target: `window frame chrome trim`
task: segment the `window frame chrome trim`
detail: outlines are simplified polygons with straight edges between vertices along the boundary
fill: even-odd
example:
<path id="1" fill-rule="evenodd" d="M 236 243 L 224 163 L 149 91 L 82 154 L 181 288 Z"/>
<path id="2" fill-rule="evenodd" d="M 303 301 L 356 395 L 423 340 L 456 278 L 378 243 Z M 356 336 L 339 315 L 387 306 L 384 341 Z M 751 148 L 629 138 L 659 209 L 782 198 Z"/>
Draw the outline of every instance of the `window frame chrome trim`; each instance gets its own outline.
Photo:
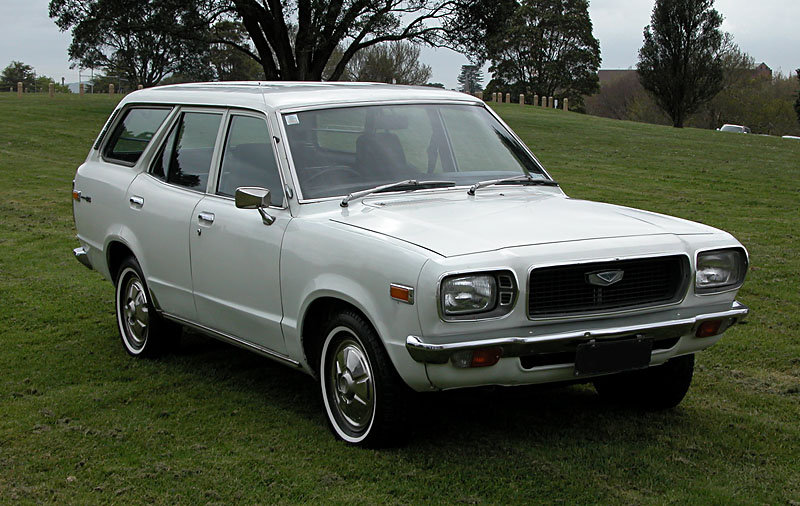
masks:
<path id="1" fill-rule="evenodd" d="M 695 269 L 690 255 L 683 250 L 669 253 L 632 255 L 607 258 L 590 259 L 578 261 L 570 261 L 556 262 L 533 265 L 528 268 L 527 275 L 525 298 L 526 303 L 525 314 L 529 321 L 538 322 L 592 319 L 634 313 L 644 314 L 651 311 L 680 305 L 685 301 L 691 287 Z M 682 256 L 686 258 L 688 267 L 686 274 L 688 279 L 684 280 L 684 288 L 680 298 L 673 302 L 663 304 L 617 310 L 546 317 L 531 317 L 530 308 L 530 284 L 532 272 L 537 269 L 543 268 L 596 263 L 621 261 L 654 258 L 670 257 L 671 256 Z"/>

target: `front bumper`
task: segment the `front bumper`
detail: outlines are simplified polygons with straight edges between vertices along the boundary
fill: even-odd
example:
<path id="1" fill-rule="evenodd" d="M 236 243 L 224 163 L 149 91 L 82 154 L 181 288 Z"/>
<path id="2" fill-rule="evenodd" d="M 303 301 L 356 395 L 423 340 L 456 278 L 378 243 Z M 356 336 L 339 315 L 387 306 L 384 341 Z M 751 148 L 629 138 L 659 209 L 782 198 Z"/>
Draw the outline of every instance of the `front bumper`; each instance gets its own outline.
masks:
<path id="1" fill-rule="evenodd" d="M 88 254 L 84 247 L 78 247 L 73 250 L 73 253 L 77 261 L 83 265 L 91 270 L 93 267 L 89 259 Z"/>
<path id="2" fill-rule="evenodd" d="M 610 339 L 634 335 L 657 340 L 675 339 L 695 332 L 698 326 L 707 320 L 723 320 L 717 333 L 719 335 L 746 316 L 750 308 L 734 300 L 729 310 L 718 312 L 702 314 L 690 317 L 637 325 L 597 329 L 590 329 L 539 335 L 527 337 L 507 337 L 448 343 L 443 344 L 427 343 L 419 336 L 408 336 L 406 340 L 406 349 L 415 361 L 428 364 L 445 364 L 450 360 L 452 355 L 458 352 L 486 348 L 500 348 L 502 358 L 527 356 L 539 353 L 556 353 L 574 348 L 579 344 L 595 339 Z"/>

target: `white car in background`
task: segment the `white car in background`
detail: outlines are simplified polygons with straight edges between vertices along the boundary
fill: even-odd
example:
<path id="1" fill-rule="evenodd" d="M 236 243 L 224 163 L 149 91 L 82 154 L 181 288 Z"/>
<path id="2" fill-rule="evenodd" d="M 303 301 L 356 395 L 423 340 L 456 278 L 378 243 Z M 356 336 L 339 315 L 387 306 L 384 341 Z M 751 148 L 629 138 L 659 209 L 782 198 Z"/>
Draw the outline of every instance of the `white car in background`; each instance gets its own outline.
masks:
<path id="1" fill-rule="evenodd" d="M 718 131 L 734 133 L 750 134 L 751 132 L 750 128 L 745 126 L 729 124 L 726 124 L 721 127 L 717 129 Z"/>
<path id="2" fill-rule="evenodd" d="M 335 436 L 355 445 L 389 444 L 425 422 L 408 418 L 409 393 L 486 385 L 517 385 L 568 381 L 593 382 L 600 394 L 613 400 L 655 408 L 675 407 L 684 397 L 693 376 L 694 353 L 717 343 L 724 331 L 749 312 L 734 299 L 749 266 L 746 250 L 731 234 L 698 223 L 630 208 L 569 198 L 517 136 L 481 101 L 465 94 L 429 88 L 357 83 L 216 83 L 166 86 L 130 93 L 117 106 L 74 178 L 73 205 L 78 241 L 75 257 L 114 283 L 118 327 L 125 350 L 133 356 L 156 356 L 186 326 L 311 374 L 319 383 L 320 398 Z"/>

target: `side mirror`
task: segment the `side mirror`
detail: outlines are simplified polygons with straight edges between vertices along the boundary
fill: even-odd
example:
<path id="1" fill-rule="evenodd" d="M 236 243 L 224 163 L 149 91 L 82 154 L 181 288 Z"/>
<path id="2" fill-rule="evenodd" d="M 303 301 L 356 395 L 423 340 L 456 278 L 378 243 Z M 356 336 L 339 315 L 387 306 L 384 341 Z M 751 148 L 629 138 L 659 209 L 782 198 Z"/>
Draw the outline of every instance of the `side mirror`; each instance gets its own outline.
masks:
<path id="1" fill-rule="evenodd" d="M 270 190 L 258 187 L 238 187 L 235 192 L 235 204 L 237 208 L 248 209 L 256 209 L 260 207 L 269 207 L 271 204 L 271 199 Z"/>
<path id="2" fill-rule="evenodd" d="M 271 204 L 271 197 L 269 189 L 258 187 L 238 187 L 235 193 L 235 204 L 237 208 L 244 209 L 257 209 L 262 218 L 262 222 L 266 225 L 270 225 L 276 220 L 265 211 Z"/>

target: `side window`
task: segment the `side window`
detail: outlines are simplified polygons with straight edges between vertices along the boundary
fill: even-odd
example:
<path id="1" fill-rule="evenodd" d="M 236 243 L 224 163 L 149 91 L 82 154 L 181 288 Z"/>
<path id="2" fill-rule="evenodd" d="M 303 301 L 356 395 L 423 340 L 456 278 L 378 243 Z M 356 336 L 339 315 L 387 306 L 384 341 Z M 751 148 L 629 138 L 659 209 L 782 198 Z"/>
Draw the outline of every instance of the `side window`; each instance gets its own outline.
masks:
<path id="1" fill-rule="evenodd" d="M 150 173 L 169 183 L 204 192 L 206 186 L 214 149 L 221 119 L 221 113 L 211 113 L 187 112 L 182 114 L 179 120 L 174 126 L 155 159 Z"/>
<path id="2" fill-rule="evenodd" d="M 127 110 L 123 118 L 118 124 L 110 137 L 103 154 L 107 158 L 132 164 L 136 163 L 157 130 L 171 111 L 167 108 L 153 108 L 135 107 Z"/>
<path id="3" fill-rule="evenodd" d="M 226 196 L 234 196 L 236 188 L 247 186 L 262 187 L 270 190 L 273 205 L 283 207 L 283 192 L 276 160 L 270 140 L 271 139 L 265 119 L 249 116 L 234 115 L 230 121 L 220 173 L 217 193 Z"/>

